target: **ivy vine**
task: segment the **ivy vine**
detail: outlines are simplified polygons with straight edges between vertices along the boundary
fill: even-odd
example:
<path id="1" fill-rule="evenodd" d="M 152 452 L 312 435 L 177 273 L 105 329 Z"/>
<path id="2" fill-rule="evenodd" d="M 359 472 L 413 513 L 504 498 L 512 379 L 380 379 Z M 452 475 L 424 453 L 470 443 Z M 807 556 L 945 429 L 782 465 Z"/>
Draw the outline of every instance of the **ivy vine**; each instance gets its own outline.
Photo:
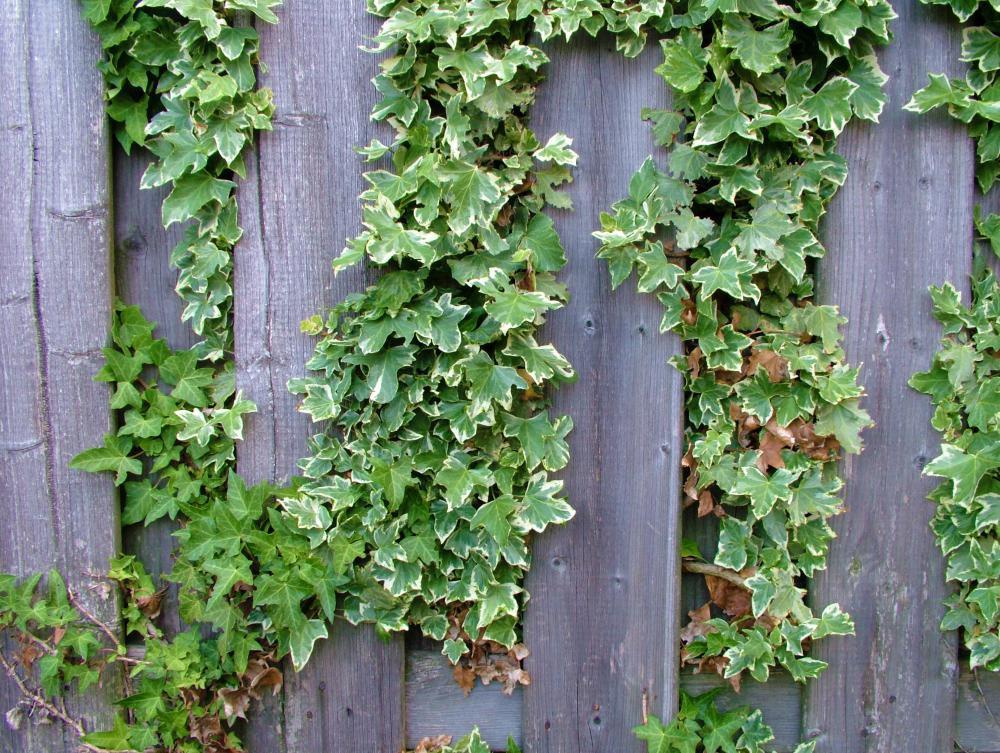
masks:
<path id="1" fill-rule="evenodd" d="M 959 291 L 949 283 L 929 289 L 935 318 L 942 324 L 941 347 L 928 371 L 915 374 L 909 382 L 913 388 L 930 396 L 935 408 L 931 425 L 942 434 L 941 453 L 926 466 L 923 473 L 944 479 L 930 497 L 937 504 L 931 526 L 947 562 L 946 577 L 958 586 L 945 602 L 947 609 L 940 628 L 962 631 L 971 669 L 1000 670 L 1000 573 L 997 538 L 1000 515 L 1000 287 L 994 274 L 988 271 L 981 250 L 977 248 L 970 306 L 963 305 Z M 996 102 L 1000 87 L 996 77 L 1000 59 L 1000 13 L 987 3 L 943 1 L 964 25 L 961 60 L 969 65 L 965 79 L 951 79 L 941 74 L 930 74 L 929 84 L 915 94 L 905 108 L 921 114 L 945 105 L 951 116 L 966 124 L 976 143 L 976 178 L 981 193 L 989 193 L 1000 176 L 1000 112 Z M 1000 259 L 1000 214 L 982 214 L 978 207 L 973 218 L 978 235 Z"/>
<path id="2" fill-rule="evenodd" d="M 390 53 L 374 83 L 381 96 L 372 115 L 395 132 L 392 144 L 373 141 L 359 151 L 375 165 L 362 196 L 364 229 L 333 264 L 339 270 L 364 260 L 383 272 L 376 283 L 302 324 L 319 341 L 305 376 L 289 384 L 319 429 L 290 487 L 247 486 L 233 470 L 234 444 L 253 405 L 237 391 L 231 359 L 231 253 L 240 236 L 234 187 L 254 132 L 270 128 L 271 94 L 256 88 L 257 36 L 235 13 L 272 23 L 278 0 L 83 0 L 84 13 L 101 35 L 111 114 L 121 146 L 143 145 L 155 155 L 142 185 L 172 187 L 163 207 L 163 223 L 188 222 L 184 239 L 172 254 L 187 318 L 203 340 L 190 351 L 173 352 L 137 308 L 117 304 L 105 366 L 96 377 L 113 385 L 112 407 L 123 417 L 119 430 L 73 460 L 74 468 L 112 473 L 124 490 L 126 523 L 182 518 L 172 579 L 181 585 L 181 617 L 195 628 L 166 640 L 155 625 L 163 594 L 132 557 L 113 561 L 110 577 L 127 593 L 126 629 L 146 642 L 142 658 L 130 657 L 113 630 L 90 619 L 57 580 L 0 578 L 0 627 L 18 638 L 23 668 L 38 671 L 39 689 L 25 683 L 28 713 L 66 714 L 51 697 L 66 680 L 86 685 L 112 664 L 130 664 L 130 687 L 115 728 L 82 737 L 92 749 L 240 750 L 232 725 L 262 692 L 281 688 L 277 663 L 287 655 L 298 670 L 336 616 L 391 632 L 415 626 L 442 643 L 461 680 L 502 678 L 508 690 L 527 680 L 518 633 L 530 536 L 573 516 L 552 473 L 566 467 L 571 419 L 547 411 L 550 389 L 575 378 L 569 362 L 537 335 L 546 313 L 562 306 L 567 294 L 555 278 L 566 256 L 544 207 L 570 208 L 562 191 L 577 157 L 564 133 L 541 143 L 525 122 L 547 57 L 536 41 L 610 31 L 624 55 L 636 56 L 651 32 L 663 40 L 662 76 L 675 92 L 674 111 L 646 110 L 659 143 L 672 149 L 667 171 L 647 160 L 597 234 L 616 287 L 638 267 L 640 290 L 657 294 L 666 310 L 662 329 L 682 335 L 688 402 L 687 496 L 720 521 L 719 549 L 710 564 L 688 549 L 687 568 L 709 575 L 715 603 L 730 619 L 713 618 L 707 604 L 685 629 L 685 659 L 736 681 L 743 670 L 762 681 L 776 662 L 802 681 L 825 666 L 805 655 L 810 641 L 854 629 L 835 604 L 815 616 L 804 602 L 804 580 L 825 565 L 830 516 L 840 511 L 835 463 L 841 449 L 857 453 L 866 416 L 855 369 L 843 364 L 837 309 L 811 303 L 819 219 L 847 172 L 834 140 L 852 116 L 876 120 L 885 99 L 873 48 L 888 41 L 889 5 L 883 0 L 685 1 L 669 8 L 664 0 L 368 0 L 369 11 L 385 19 L 373 50 Z M 725 730 L 747 751 L 766 743 L 757 714 L 718 715 L 708 701 L 687 698 L 680 718 L 667 727 L 651 719 L 641 734 L 660 750 L 674 732 L 702 741 Z M 457 748 L 476 751 L 474 735 Z"/>
<path id="3" fill-rule="evenodd" d="M 834 306 L 815 304 L 813 268 L 825 251 L 817 236 L 820 220 L 847 173 L 846 161 L 835 152 L 836 138 L 853 117 L 876 121 L 885 103 L 883 74 L 874 55 L 875 48 L 889 41 L 888 22 L 896 16 L 887 2 L 737 2 L 727 5 L 698 0 L 673 6 L 654 26 L 662 34 L 663 62 L 657 70 L 673 93 L 673 110 L 645 110 L 658 144 L 671 150 L 665 170 L 650 157 L 632 178 L 627 196 L 601 218 L 599 257 L 607 260 L 614 287 L 637 271 L 638 290 L 656 295 L 665 308 L 660 330 L 679 334 L 687 349 L 673 364 L 685 374 L 687 433 L 685 505 L 697 505 L 698 515 L 718 517 L 718 548 L 708 563 L 691 541 L 685 548 L 687 570 L 705 575 L 712 599 L 694 612 L 682 634 L 684 661 L 738 683 L 742 671 L 763 682 L 777 663 L 800 683 L 819 674 L 827 665 L 806 655 L 810 643 L 826 636 L 853 634 L 853 624 L 836 604 L 826 605 L 817 617 L 806 603 L 806 580 L 824 567 L 833 532 L 827 520 L 843 511 L 836 465 L 841 453 L 861 451 L 860 431 L 872 423 L 860 403 L 859 369 L 845 364 L 839 328 L 846 321 Z"/>

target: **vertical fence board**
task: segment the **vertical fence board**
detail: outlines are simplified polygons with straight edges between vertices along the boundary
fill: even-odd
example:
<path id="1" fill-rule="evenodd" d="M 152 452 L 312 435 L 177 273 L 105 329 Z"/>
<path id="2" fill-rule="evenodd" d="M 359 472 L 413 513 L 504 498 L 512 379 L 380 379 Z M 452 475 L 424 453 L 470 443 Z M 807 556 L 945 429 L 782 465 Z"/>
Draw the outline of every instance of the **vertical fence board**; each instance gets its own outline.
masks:
<path id="1" fill-rule="evenodd" d="M 666 89 L 653 73 L 658 53 L 651 48 L 640 60 L 626 61 L 604 37 L 551 48 L 550 80 L 543 85 L 533 115 L 535 129 L 543 140 L 557 130 L 570 134 L 581 157 L 571 192 L 576 211 L 555 217 L 570 262 L 562 277 L 572 293 L 567 309 L 552 314 L 545 335 L 577 366 L 580 382 L 558 391 L 554 410 L 572 415 L 576 427 L 570 437 L 572 460 L 565 474 L 568 495 L 578 514 L 572 522 L 538 538 L 533 545 L 533 568 L 527 580 L 532 599 L 526 613 L 525 638 L 533 653 L 527 665 L 534 681 L 524 692 L 524 743 L 528 753 L 622 753 L 644 749 L 630 732 L 641 717 L 644 691 L 652 712 L 671 717 L 676 701 L 679 594 L 680 460 L 682 453 L 682 379 L 666 362 L 679 346 L 677 340 L 657 333 L 662 310 L 654 298 L 637 294 L 630 280 L 612 295 L 605 264 L 593 258 L 598 245 L 589 233 L 598 228 L 598 213 L 626 194 L 629 178 L 655 146 L 639 112 L 645 106 L 665 106 Z"/>
<path id="2" fill-rule="evenodd" d="M 831 663 L 826 673 L 807 687 L 806 733 L 819 739 L 817 750 L 826 753 L 894 752 L 937 753 L 953 749 L 956 661 L 955 637 L 938 631 L 945 589 L 942 559 L 927 524 L 933 507 L 925 498 L 935 481 L 919 477 L 922 467 L 937 453 L 939 438 L 930 425 L 930 402 L 907 388 L 906 381 L 914 371 L 926 369 L 937 346 L 939 330 L 932 320 L 926 286 L 948 280 L 965 289 L 970 262 L 973 193 L 972 150 L 961 126 L 940 113 L 930 117 L 902 112 L 901 107 L 926 80 L 927 71 L 958 73 L 959 35 L 950 16 L 913 3 L 896 3 L 895 41 L 883 56 L 890 97 L 879 126 L 855 126 L 841 139 L 841 151 L 850 162 L 850 177 L 833 205 L 824 229 L 829 252 L 820 272 L 821 301 L 838 304 L 851 321 L 846 329 L 846 349 L 851 363 L 864 362 L 861 379 L 870 394 L 864 403 L 878 425 L 865 433 L 865 454 L 844 461 L 847 512 L 837 520 L 828 571 L 815 581 L 814 596 L 818 606 L 836 600 L 855 617 L 857 636 L 820 643 L 814 655 Z"/>
<path id="3" fill-rule="evenodd" d="M 0 482 L 4 503 L 0 510 L 0 522 L 7 535 L 0 551 L 0 569 L 24 575 L 57 567 L 85 605 L 112 625 L 118 620 L 116 598 L 99 598 L 90 575 L 104 572 L 118 541 L 117 505 L 110 477 L 69 470 L 68 463 L 75 454 L 99 443 L 111 424 L 107 387 L 91 381 L 101 362 L 100 348 L 106 344 L 112 287 L 108 134 L 103 111 L 103 86 L 96 64 L 101 50 L 74 3 L 47 5 L 7 0 L 0 22 L 0 47 L 9 66 L 0 132 L 0 158 L 11 181 L 0 194 L 0 347 L 4 366 L 0 380 Z M 0 746 L 26 753 L 76 750 L 72 734 L 55 725 L 35 729 L 27 719 L 20 735 L 2 724 Z M 89 728 L 110 726 L 114 682 L 71 700 L 70 708 Z M 16 704 L 16 693 L 4 677 L 0 682 L 0 699 L 4 711 Z"/>
<path id="4" fill-rule="evenodd" d="M 160 207 L 169 189 L 139 190 L 140 179 L 150 160 L 150 154 L 136 147 L 130 157 L 116 146 L 114 152 L 114 210 L 116 295 L 128 304 L 139 306 L 146 318 L 157 324 L 156 336 L 165 338 L 173 349 L 190 348 L 197 339 L 188 323 L 180 321 L 185 303 L 175 294 L 176 272 L 169 264 L 170 252 L 182 236 L 183 228 L 177 224 L 168 230 L 162 227 Z M 154 579 L 171 570 L 174 540 L 171 534 L 177 525 L 165 517 L 146 528 L 141 523 L 123 528 L 123 548 L 126 553 L 138 556 Z M 160 622 L 170 635 L 182 628 L 176 606 L 176 584 L 169 584 L 168 596 Z"/>
<path id="5" fill-rule="evenodd" d="M 361 165 L 352 148 L 367 143 L 374 132 L 367 120 L 376 95 L 369 81 L 377 71 L 377 59 L 358 48 L 378 29 L 360 2 L 348 6 L 311 0 L 286 5 L 277 26 L 262 29 L 262 58 L 270 68 L 262 83 L 274 89 L 277 108 L 274 133 L 262 137 L 256 166 L 239 194 L 247 233 L 236 254 L 236 346 L 239 384 L 261 409 L 248 424 L 247 439 L 238 450 L 240 471 L 252 479 L 286 479 L 295 472 L 295 461 L 306 454 L 306 438 L 317 430 L 296 408 L 296 400 L 284 387 L 288 379 L 302 374 L 315 342 L 298 332 L 300 321 L 363 287 L 371 277 L 360 269 L 333 278 L 330 263 L 360 226 L 357 196 L 362 189 Z M 250 744 L 254 752 L 269 753 L 280 722 L 290 753 L 382 753 L 399 751 L 403 742 L 403 640 L 381 641 L 371 628 L 354 629 L 338 623 L 301 673 L 285 672 L 283 721 L 276 713 L 265 714 L 266 721 L 251 725 Z M 246 207 L 256 204 L 256 217 Z"/>

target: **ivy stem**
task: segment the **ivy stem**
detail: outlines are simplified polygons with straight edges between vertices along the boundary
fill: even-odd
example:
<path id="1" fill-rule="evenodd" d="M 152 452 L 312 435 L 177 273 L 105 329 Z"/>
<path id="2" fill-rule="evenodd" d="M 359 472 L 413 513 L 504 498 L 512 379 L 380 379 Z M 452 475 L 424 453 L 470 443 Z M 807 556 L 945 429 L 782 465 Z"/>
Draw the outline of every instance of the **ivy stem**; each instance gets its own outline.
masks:
<path id="1" fill-rule="evenodd" d="M 68 598 L 75 608 L 91 623 L 105 634 L 116 648 L 121 642 L 113 630 L 93 613 L 84 606 L 71 588 L 67 588 Z"/>
<path id="2" fill-rule="evenodd" d="M 699 562 L 684 560 L 682 566 L 684 571 L 704 575 L 708 575 L 722 579 L 749 590 L 745 579 L 735 571 L 710 563 Z"/>
<path id="3" fill-rule="evenodd" d="M 72 717 L 65 711 L 47 700 L 41 693 L 30 688 L 21 677 L 7 657 L 0 650 L 0 663 L 9 677 L 14 681 L 23 697 L 34 706 L 42 708 L 50 715 L 58 719 L 71 728 L 81 737 L 85 735 L 86 731 L 82 722 Z M 79 744 L 82 749 L 96 753 L 103 753 L 100 749 L 82 741 Z"/>

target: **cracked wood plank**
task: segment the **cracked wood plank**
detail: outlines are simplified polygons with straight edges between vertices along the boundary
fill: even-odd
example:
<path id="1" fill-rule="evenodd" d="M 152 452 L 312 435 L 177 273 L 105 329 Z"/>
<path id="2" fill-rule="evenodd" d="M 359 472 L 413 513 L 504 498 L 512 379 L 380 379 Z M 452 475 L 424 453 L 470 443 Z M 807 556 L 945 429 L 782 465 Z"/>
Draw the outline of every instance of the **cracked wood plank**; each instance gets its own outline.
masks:
<path id="1" fill-rule="evenodd" d="M 0 524 L 8 534 L 0 551 L 0 571 L 28 574 L 58 567 L 89 609 L 111 624 L 117 622 L 117 600 L 97 598 L 90 573 L 104 573 L 119 541 L 116 497 L 110 476 L 89 474 L 67 468 L 76 453 L 99 444 L 112 425 L 107 386 L 92 381 L 107 341 L 112 291 L 109 138 L 103 107 L 103 82 L 96 67 L 101 47 L 74 3 L 45 4 L 8 0 L 0 17 L 0 46 L 8 65 L 0 138 L 0 158 L 5 170 L 5 187 L 0 196 L 0 392 Z M 57 724 L 34 728 L 27 720 L 20 734 L 0 724 L 0 749 L 35 753 L 77 750 L 73 735 Z M 111 726 L 116 683 L 112 682 L 69 700 L 69 710 L 91 729 Z M 5 711 L 16 703 L 16 690 L 4 677 L 0 681 L 0 708 Z"/>
<path id="2" fill-rule="evenodd" d="M 662 310 L 655 298 L 638 294 L 631 280 L 612 293 L 605 263 L 593 258 L 598 245 L 590 233 L 599 227 L 598 214 L 626 194 L 629 178 L 655 147 L 648 125 L 640 121 L 640 108 L 667 106 L 668 92 L 653 70 L 660 54 L 653 44 L 639 60 L 625 60 L 607 36 L 592 40 L 582 37 L 571 45 L 551 45 L 549 80 L 542 85 L 531 119 L 542 143 L 555 131 L 571 135 L 581 160 L 570 191 L 576 210 L 552 213 L 570 261 L 560 278 L 572 291 L 569 305 L 551 315 L 543 335 L 568 357 L 580 373 L 579 382 L 558 390 L 553 411 L 571 414 L 576 427 L 569 437 L 572 457 L 564 476 L 569 500 L 578 512 L 573 521 L 534 539 L 527 588 L 532 597 L 526 611 L 524 637 L 533 654 L 525 661 L 533 682 L 524 691 L 523 742 L 528 753 L 636 753 L 645 748 L 630 732 L 641 721 L 643 694 L 648 694 L 650 711 L 669 718 L 676 707 L 680 593 L 680 459 L 683 452 L 682 378 L 666 361 L 681 348 L 678 339 L 657 333 Z M 581 91 L 594 98 L 582 107 Z"/>
<path id="3" fill-rule="evenodd" d="M 285 390 L 287 379 L 302 375 L 315 341 L 299 332 L 299 322 L 360 289 L 373 278 L 361 267 L 334 277 L 329 263 L 360 228 L 360 211 L 356 196 L 363 190 L 362 163 L 352 148 L 368 143 L 375 133 L 368 116 L 377 96 L 369 81 L 377 72 L 377 58 L 358 49 L 377 29 L 377 20 L 367 15 L 361 2 L 346 8 L 320 0 L 304 0 L 284 6 L 278 26 L 261 28 L 261 57 L 270 68 L 261 83 L 274 89 L 277 107 L 273 132 L 264 134 L 247 180 L 242 182 L 239 196 L 246 235 L 236 252 L 235 293 L 236 353 L 239 385 L 258 405 L 259 413 L 247 419 L 246 441 L 237 448 L 240 472 L 254 482 L 262 479 L 285 480 L 296 471 L 296 461 L 307 454 L 306 440 L 315 430 L 308 417 L 296 411 L 296 398 Z M 297 674 L 286 665 L 283 704 L 273 703 L 249 727 L 250 751 L 302 753 L 396 753 L 403 745 L 403 640 L 381 641 L 371 627 L 356 629 L 340 622 L 332 627 L 330 639 L 319 644 L 307 667 Z"/>
<path id="4" fill-rule="evenodd" d="M 818 753 L 938 753 L 953 749 L 957 660 L 956 636 L 939 632 L 945 594 L 944 563 L 928 525 L 934 507 L 924 498 L 936 482 L 919 476 L 923 465 L 938 453 L 939 435 L 930 427 L 931 403 L 906 387 L 910 374 L 927 368 L 937 347 L 940 329 L 932 319 L 927 286 L 950 280 L 965 291 L 970 270 L 973 193 L 973 151 L 962 126 L 941 113 L 922 117 L 900 109 L 914 91 L 925 84 L 927 71 L 959 73 L 959 27 L 946 12 L 909 2 L 896 5 L 895 42 L 880 56 L 889 80 L 889 99 L 879 125 L 854 125 L 842 136 L 839 151 L 849 160 L 850 178 L 832 204 L 824 234 L 829 251 L 819 272 L 819 302 L 838 304 L 848 319 L 845 346 L 850 363 L 863 363 L 860 380 L 870 395 L 863 402 L 878 426 L 864 433 L 865 453 L 842 462 L 847 512 L 832 523 L 839 537 L 832 542 L 828 569 L 817 578 L 812 593 L 816 606 L 838 601 L 856 620 L 857 637 L 822 640 L 812 655 L 830 663 L 830 669 L 806 688 L 804 734 L 818 740 Z"/>
<path id="5" fill-rule="evenodd" d="M 135 146 L 131 157 L 114 145 L 114 209 L 116 294 L 126 303 L 139 306 L 146 318 L 157 324 L 156 336 L 165 338 L 173 349 L 187 349 L 198 340 L 189 324 L 180 320 L 185 304 L 174 291 L 177 273 L 169 264 L 170 252 L 181 239 L 184 228 L 179 225 L 163 229 L 160 208 L 169 188 L 139 190 L 140 179 L 151 158 L 148 152 Z M 147 527 L 140 524 L 123 527 L 123 548 L 126 553 L 137 555 L 155 580 L 172 569 L 172 553 L 176 545 L 171 533 L 178 527 L 176 522 L 164 517 Z M 169 589 L 160 623 L 168 635 L 174 635 L 183 628 L 177 610 L 177 585 L 164 583 Z"/>

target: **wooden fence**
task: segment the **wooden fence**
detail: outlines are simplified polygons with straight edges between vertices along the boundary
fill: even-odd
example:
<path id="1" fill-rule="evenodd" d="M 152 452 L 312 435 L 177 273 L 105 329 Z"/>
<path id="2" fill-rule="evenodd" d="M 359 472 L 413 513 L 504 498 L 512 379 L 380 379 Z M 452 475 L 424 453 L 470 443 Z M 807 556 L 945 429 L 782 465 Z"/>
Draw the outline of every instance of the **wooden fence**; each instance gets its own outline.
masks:
<path id="1" fill-rule="evenodd" d="M 581 159 L 571 191 L 577 211 L 555 217 L 570 259 L 565 275 L 573 301 L 551 317 L 545 334 L 577 365 L 579 382 L 560 391 L 556 407 L 575 419 L 566 487 L 579 514 L 570 524 L 536 539 L 525 632 L 533 684 L 507 698 L 493 685 L 464 697 L 435 647 L 338 625 L 301 674 L 287 670 L 283 694 L 260 710 L 247 732 L 252 753 L 394 753 L 430 734 L 463 734 L 476 723 L 499 750 L 510 733 L 531 753 L 634 753 L 641 745 L 630 736 L 646 692 L 653 710 L 669 716 L 679 688 L 678 631 L 686 612 L 704 599 L 698 579 L 681 579 L 680 457 L 683 451 L 682 379 L 666 362 L 680 342 L 658 333 L 659 305 L 625 285 L 613 295 L 591 236 L 599 212 L 625 193 L 629 175 L 655 147 L 638 111 L 665 103 L 666 91 L 653 73 L 658 51 L 626 62 L 606 39 L 550 48 L 552 63 L 533 116 L 541 137 L 560 129 L 572 135 Z M 1000 751 L 1000 680 L 960 671 L 955 636 L 939 633 L 944 567 L 928 528 L 930 483 L 918 473 L 938 449 L 927 400 L 906 388 L 908 375 L 927 366 L 938 341 L 925 287 L 948 279 L 965 289 L 970 262 L 974 154 L 963 130 L 942 116 L 918 117 L 900 109 L 930 71 L 958 72 L 959 32 L 948 16 L 908 1 L 897 5 L 896 42 L 882 56 L 891 95 L 880 126 L 854 124 L 840 141 L 852 171 L 824 226 L 829 253 L 820 270 L 820 300 L 838 304 L 848 317 L 846 351 L 861 370 L 876 427 L 866 433 L 866 453 L 845 463 L 847 513 L 837 519 L 829 569 L 812 587 L 818 604 L 838 600 L 857 621 L 857 638 L 829 640 L 816 652 L 831 668 L 804 690 L 779 673 L 766 686 L 747 682 L 738 702 L 761 707 L 785 751 L 803 736 L 818 738 L 821 753 Z M 57 565 L 81 588 L 119 546 L 140 555 L 154 573 L 170 567 L 170 525 L 127 529 L 119 541 L 118 504 L 110 479 L 67 469 L 70 457 L 99 442 L 112 421 L 106 388 L 90 380 L 100 363 L 114 295 L 141 306 L 176 348 L 192 344 L 166 259 L 178 235 L 159 226 L 161 194 L 137 190 L 145 158 L 113 150 L 103 115 L 97 44 L 73 0 L 3 0 L 0 27 L 6 84 L 0 96 L 0 495 L 0 570 L 27 573 Z M 239 449 L 239 471 L 253 480 L 290 476 L 312 430 L 284 383 L 301 372 L 313 345 L 298 322 L 371 281 L 370 273 L 355 270 L 333 279 L 329 262 L 358 227 L 362 167 L 351 149 L 377 135 L 369 122 L 377 60 L 358 47 L 377 28 L 359 0 L 287 0 L 278 26 L 262 29 L 262 54 L 278 107 L 273 132 L 264 136 L 238 196 L 246 235 L 236 254 L 236 351 L 240 385 L 260 406 Z M 2 728 L 2 752 L 73 751 L 73 742 L 54 726 L 17 734 Z M 78 708 L 91 717 L 109 719 L 109 705 L 97 694 Z M 679 686 L 703 690 L 718 680 L 683 674 Z M 711 551 L 710 532 L 692 518 L 682 522 Z M 111 617 L 117 605 L 87 591 L 92 607 Z M 0 684 L 0 706 L 13 705 L 12 687 Z"/>

